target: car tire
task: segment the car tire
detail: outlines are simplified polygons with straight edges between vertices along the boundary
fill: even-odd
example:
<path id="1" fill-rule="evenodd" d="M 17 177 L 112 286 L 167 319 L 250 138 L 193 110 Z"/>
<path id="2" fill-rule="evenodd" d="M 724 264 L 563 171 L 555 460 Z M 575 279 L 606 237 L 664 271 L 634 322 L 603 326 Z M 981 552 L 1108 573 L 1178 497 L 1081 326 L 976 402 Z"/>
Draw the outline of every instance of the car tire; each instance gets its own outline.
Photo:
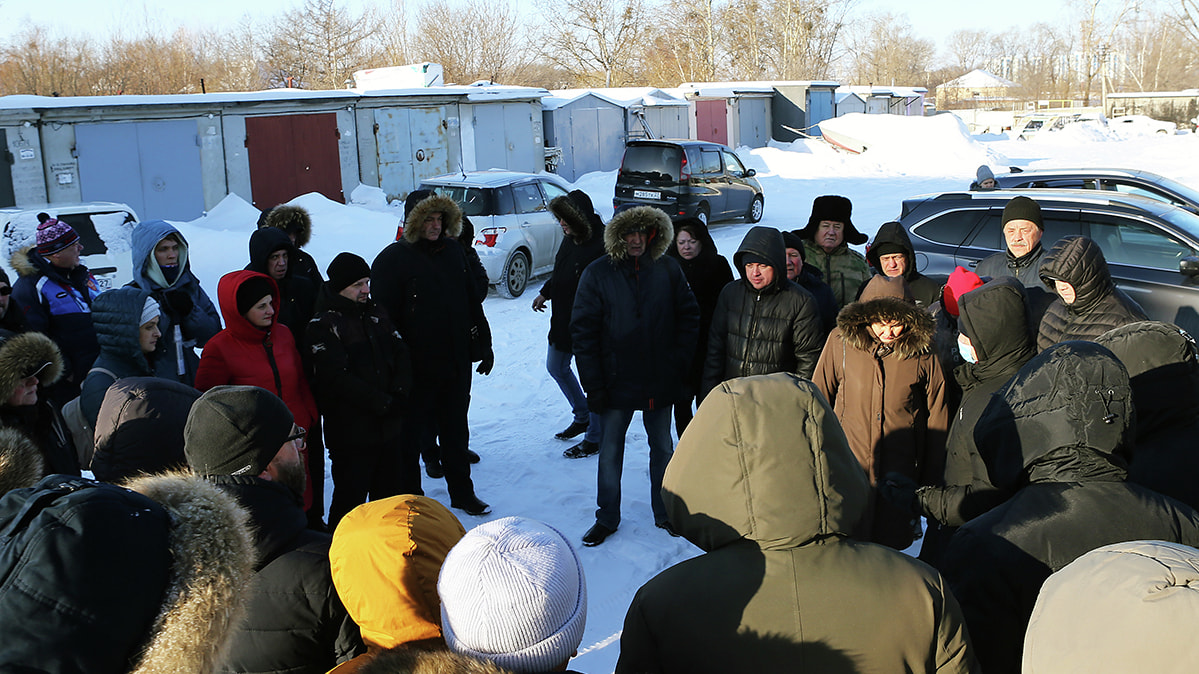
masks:
<path id="1" fill-rule="evenodd" d="M 762 217 L 764 209 L 764 198 L 760 195 L 755 195 L 755 196 L 748 209 L 745 218 L 748 223 L 756 223 L 760 221 Z"/>
<path id="2" fill-rule="evenodd" d="M 696 217 L 706 228 L 709 224 L 709 219 L 708 206 L 705 204 L 701 204 L 696 212 Z"/>
<path id="3" fill-rule="evenodd" d="M 507 299 L 513 299 L 522 295 L 526 288 L 530 277 L 530 270 L 528 254 L 523 251 L 516 251 L 508 258 L 496 288 L 499 295 Z"/>

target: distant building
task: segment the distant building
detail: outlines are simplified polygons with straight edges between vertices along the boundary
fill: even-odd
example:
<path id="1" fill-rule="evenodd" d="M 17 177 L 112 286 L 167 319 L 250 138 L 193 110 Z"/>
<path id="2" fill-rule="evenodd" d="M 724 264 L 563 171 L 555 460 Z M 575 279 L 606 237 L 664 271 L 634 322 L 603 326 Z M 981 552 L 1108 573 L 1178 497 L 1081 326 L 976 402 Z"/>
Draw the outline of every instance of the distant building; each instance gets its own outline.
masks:
<path id="1" fill-rule="evenodd" d="M 1199 89 L 1168 92 L 1142 92 L 1110 93 L 1107 97 L 1105 114 L 1110 118 L 1133 114 L 1145 115 L 1159 120 L 1175 122 L 1181 129 L 1194 128 L 1194 120 L 1199 114 Z"/>
<path id="2" fill-rule="evenodd" d="M 936 106 L 938 110 L 963 109 L 975 107 L 986 109 L 998 107 L 1008 107 L 1017 100 L 1015 90 L 1018 86 L 1016 83 L 983 70 L 976 69 L 966 74 L 939 85 L 936 89 Z"/>

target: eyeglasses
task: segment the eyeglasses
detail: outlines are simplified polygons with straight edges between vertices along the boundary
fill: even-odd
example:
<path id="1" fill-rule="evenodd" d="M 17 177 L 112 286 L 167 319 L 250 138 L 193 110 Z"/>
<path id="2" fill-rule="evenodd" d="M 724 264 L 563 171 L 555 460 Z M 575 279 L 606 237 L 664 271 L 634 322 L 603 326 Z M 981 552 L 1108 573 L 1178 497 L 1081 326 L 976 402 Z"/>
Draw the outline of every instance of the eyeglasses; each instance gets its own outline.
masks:
<path id="1" fill-rule="evenodd" d="M 306 440 L 307 430 L 302 427 L 296 426 L 296 429 L 291 436 L 285 439 L 289 442 L 295 442 L 297 445 L 302 446 L 306 444 Z"/>

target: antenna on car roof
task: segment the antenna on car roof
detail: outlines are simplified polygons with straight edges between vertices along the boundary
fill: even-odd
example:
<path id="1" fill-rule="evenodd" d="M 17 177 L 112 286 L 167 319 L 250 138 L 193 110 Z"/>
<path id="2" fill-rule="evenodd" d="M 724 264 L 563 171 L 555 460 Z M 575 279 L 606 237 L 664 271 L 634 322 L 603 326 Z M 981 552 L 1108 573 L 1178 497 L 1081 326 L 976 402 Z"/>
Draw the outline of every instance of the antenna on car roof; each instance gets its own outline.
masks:
<path id="1" fill-rule="evenodd" d="M 462 166 L 461 162 L 459 162 L 459 169 L 462 174 L 462 178 L 465 180 L 468 178 L 467 174 Z"/>

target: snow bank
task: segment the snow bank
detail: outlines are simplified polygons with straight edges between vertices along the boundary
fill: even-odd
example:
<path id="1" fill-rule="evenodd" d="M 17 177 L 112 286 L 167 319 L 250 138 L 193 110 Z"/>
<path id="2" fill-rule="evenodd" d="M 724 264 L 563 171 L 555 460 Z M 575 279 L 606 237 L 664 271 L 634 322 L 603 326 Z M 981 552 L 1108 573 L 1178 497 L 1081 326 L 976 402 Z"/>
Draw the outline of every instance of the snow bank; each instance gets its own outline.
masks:
<path id="1" fill-rule="evenodd" d="M 820 128 L 862 141 L 868 149 L 860 157 L 874 167 L 874 171 L 891 175 L 899 168 L 901 175 L 941 176 L 955 174 L 972 177 L 979 164 L 1000 164 L 1007 160 L 993 150 L 973 139 L 967 126 L 955 115 L 945 114 L 928 117 L 915 117 L 855 113 L 820 122 Z M 858 171 L 863 167 L 853 166 L 852 170 Z"/>

